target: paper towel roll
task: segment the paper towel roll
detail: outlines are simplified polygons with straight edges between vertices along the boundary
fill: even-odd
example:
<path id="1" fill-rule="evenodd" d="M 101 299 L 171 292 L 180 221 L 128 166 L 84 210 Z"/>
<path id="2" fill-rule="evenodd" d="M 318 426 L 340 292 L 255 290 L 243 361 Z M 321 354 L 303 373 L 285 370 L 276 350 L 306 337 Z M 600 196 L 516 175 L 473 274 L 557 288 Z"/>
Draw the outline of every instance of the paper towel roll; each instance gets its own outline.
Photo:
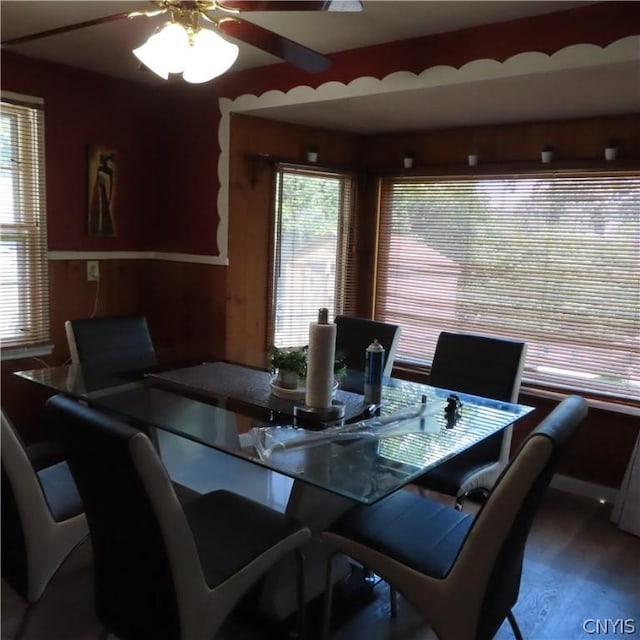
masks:
<path id="1" fill-rule="evenodd" d="M 332 323 L 319 323 L 315 322 L 310 324 L 305 401 L 307 406 L 316 409 L 324 409 L 332 406 L 332 396 L 334 380 L 334 369 L 336 334 L 336 325 Z"/>

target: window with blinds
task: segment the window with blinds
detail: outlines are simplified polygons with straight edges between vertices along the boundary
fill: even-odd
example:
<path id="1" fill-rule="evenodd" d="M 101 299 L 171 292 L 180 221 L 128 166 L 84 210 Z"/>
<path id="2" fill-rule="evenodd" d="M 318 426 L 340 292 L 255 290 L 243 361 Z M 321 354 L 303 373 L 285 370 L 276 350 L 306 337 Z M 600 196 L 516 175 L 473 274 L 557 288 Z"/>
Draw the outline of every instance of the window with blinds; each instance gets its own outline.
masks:
<path id="1" fill-rule="evenodd" d="M 272 344 L 280 348 L 300 347 L 308 344 L 309 324 L 317 320 L 318 308 L 328 308 L 330 320 L 337 314 L 351 312 L 351 303 L 355 298 L 352 292 L 354 281 L 351 265 L 354 179 L 352 175 L 281 164 L 277 166 L 274 210 L 271 332 Z"/>
<path id="2" fill-rule="evenodd" d="M 526 340 L 528 349 L 524 378 L 527 383 L 625 399 L 640 400 L 640 176 L 627 174 L 607 175 L 583 175 L 557 174 L 474 178 L 470 179 L 386 178 L 380 182 L 380 223 L 376 294 L 376 318 L 402 325 L 402 335 L 396 359 L 418 364 L 430 364 L 438 335 L 441 330 L 482 333 Z"/>
<path id="3" fill-rule="evenodd" d="M 22 354 L 28 347 L 42 347 L 49 342 L 49 314 L 46 239 L 44 137 L 43 101 L 33 98 L 3 94 L 0 109 L 0 335 L 4 357 Z"/>

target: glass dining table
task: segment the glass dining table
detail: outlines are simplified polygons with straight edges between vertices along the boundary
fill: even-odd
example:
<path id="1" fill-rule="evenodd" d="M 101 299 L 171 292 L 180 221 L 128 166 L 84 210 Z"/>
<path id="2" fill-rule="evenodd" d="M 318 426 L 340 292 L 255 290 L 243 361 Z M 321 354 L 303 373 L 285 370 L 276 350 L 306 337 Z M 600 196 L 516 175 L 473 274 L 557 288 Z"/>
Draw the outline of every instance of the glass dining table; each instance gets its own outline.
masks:
<path id="1" fill-rule="evenodd" d="M 366 405 L 362 395 L 337 389 L 333 403 L 341 408 L 342 419 L 326 422 L 311 422 L 298 416 L 297 408 L 304 405 L 304 394 L 286 397 L 274 392 L 271 373 L 227 362 L 210 362 L 171 370 L 106 372 L 73 365 L 16 372 L 19 377 L 106 411 L 144 429 L 152 436 L 155 430 L 195 442 L 245 468 L 232 475 L 236 478 L 246 475 L 246 464 L 261 468 L 267 476 L 272 472 L 292 478 L 285 511 L 310 527 L 314 535 L 306 550 L 306 592 L 308 601 L 323 592 L 326 563 L 332 552 L 318 536 L 333 520 L 356 503 L 371 504 L 399 490 L 426 471 L 510 425 L 533 410 L 529 407 L 463 394 L 393 378 L 385 379 L 380 405 Z M 296 606 L 294 567 L 282 564 L 270 571 L 263 581 L 258 600 L 259 612 L 277 623 L 291 616 Z M 345 556 L 333 558 L 335 582 L 360 585 L 364 580 Z M 212 475 L 219 471 L 220 463 L 207 468 Z"/>
<path id="2" fill-rule="evenodd" d="M 271 375 L 267 372 L 225 362 L 214 362 L 165 371 L 106 373 L 73 365 L 18 372 L 18 376 L 60 393 L 66 394 L 132 421 L 192 440 L 352 501 L 371 504 L 399 489 L 432 468 L 506 427 L 532 411 L 531 407 L 488 399 L 392 378 L 384 380 L 381 405 L 367 405 L 360 394 L 336 390 L 334 403 L 343 406 L 344 417 L 332 422 L 300 423 L 294 409 L 304 403 L 304 398 L 283 398 L 273 393 Z"/>

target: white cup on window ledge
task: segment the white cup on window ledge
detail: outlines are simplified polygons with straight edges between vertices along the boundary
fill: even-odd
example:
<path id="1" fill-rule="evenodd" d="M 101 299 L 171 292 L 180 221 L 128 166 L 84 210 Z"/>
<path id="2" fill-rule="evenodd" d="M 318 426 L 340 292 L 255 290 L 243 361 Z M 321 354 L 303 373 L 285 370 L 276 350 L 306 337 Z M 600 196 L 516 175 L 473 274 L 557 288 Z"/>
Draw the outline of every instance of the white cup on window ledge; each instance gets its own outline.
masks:
<path id="1" fill-rule="evenodd" d="M 477 154 L 469 154 L 468 157 L 468 165 L 474 167 L 472 166 L 477 166 L 479 159 L 479 155 Z"/>

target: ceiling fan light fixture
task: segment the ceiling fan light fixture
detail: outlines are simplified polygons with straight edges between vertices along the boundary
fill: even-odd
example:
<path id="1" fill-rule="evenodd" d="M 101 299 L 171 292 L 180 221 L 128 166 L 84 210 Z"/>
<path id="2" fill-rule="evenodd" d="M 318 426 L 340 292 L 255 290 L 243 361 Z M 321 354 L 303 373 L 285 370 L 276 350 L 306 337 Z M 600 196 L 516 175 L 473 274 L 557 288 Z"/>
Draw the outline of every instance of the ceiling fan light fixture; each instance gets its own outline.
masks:
<path id="1" fill-rule="evenodd" d="M 163 29 L 153 35 L 142 45 L 133 51 L 134 55 L 147 67 L 162 78 L 168 79 L 168 74 L 181 72 L 185 67 L 185 61 L 190 49 L 189 36 L 186 29 L 181 24 L 173 22 L 165 25 Z"/>
<path id="2" fill-rule="evenodd" d="M 169 72 L 167 68 L 166 61 L 159 51 L 160 47 L 159 48 L 154 40 L 155 35 L 149 38 L 143 45 L 133 50 L 133 54 L 137 57 L 139 61 L 156 74 L 167 81 Z"/>
<path id="3" fill-rule="evenodd" d="M 199 29 L 193 36 L 185 61 L 183 76 L 184 80 L 191 83 L 201 83 L 206 82 L 223 73 L 231 67 L 238 57 L 239 50 L 238 46 L 227 41 L 211 30 L 205 29 Z"/>
<path id="4" fill-rule="evenodd" d="M 142 45 L 133 51 L 134 55 L 147 67 L 162 78 L 168 79 L 168 74 L 182 71 L 184 67 L 184 61 L 189 48 L 189 37 L 184 27 L 176 23 L 168 23 L 162 30 L 154 34 Z"/>
<path id="5" fill-rule="evenodd" d="M 190 41 L 188 32 L 182 24 L 174 22 L 166 25 L 158 35 L 158 44 L 159 50 L 166 59 L 166 67 L 169 73 L 177 73 L 183 70 L 190 46 Z"/>

